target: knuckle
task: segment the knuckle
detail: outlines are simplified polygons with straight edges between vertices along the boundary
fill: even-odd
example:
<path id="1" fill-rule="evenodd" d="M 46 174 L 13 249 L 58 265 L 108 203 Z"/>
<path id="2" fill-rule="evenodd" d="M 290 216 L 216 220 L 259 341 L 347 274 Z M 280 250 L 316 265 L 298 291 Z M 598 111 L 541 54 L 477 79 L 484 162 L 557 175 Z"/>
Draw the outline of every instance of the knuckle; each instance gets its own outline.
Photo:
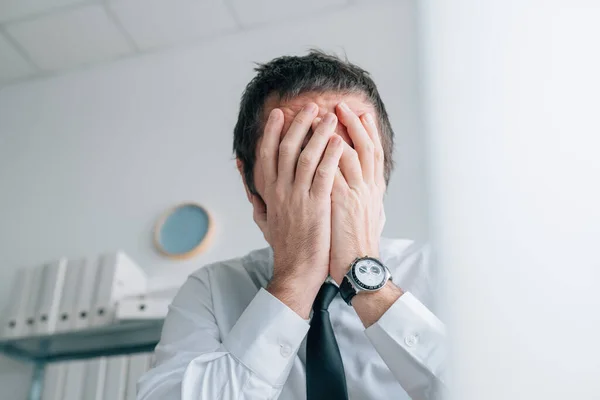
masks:
<path id="1" fill-rule="evenodd" d="M 265 179 L 265 186 L 267 190 L 268 190 L 276 185 L 277 181 L 277 177 L 274 176 L 269 179 Z"/>
<path id="2" fill-rule="evenodd" d="M 311 154 L 307 152 L 302 152 L 298 160 L 298 163 L 299 167 L 304 168 L 310 167 L 314 163 L 315 159 L 314 158 Z"/>
<path id="3" fill-rule="evenodd" d="M 293 154 L 294 152 L 293 146 L 288 142 L 282 142 L 279 147 L 279 153 L 283 156 L 289 156 Z"/>
<path id="4" fill-rule="evenodd" d="M 259 157 L 261 160 L 265 160 L 269 159 L 269 152 L 267 148 L 261 147 L 259 151 Z"/>
<path id="5" fill-rule="evenodd" d="M 313 136 L 315 136 L 323 138 L 328 138 L 332 136 L 334 132 L 332 129 L 326 129 L 326 127 L 322 128 L 318 128 L 314 133 Z"/>
<path id="6" fill-rule="evenodd" d="M 304 125 L 308 120 L 308 116 L 304 113 L 300 112 L 302 113 L 297 114 L 297 115 L 295 118 L 296 123 L 302 125 Z"/>
<path id="7" fill-rule="evenodd" d="M 340 145 L 336 146 L 331 140 L 335 133 L 334 131 L 328 131 L 320 133 L 319 132 L 318 136 L 320 140 L 325 143 L 325 150 L 327 150 L 333 147 L 343 147 Z"/>
<path id="8" fill-rule="evenodd" d="M 315 173 L 315 176 L 320 179 L 324 179 L 328 177 L 329 175 L 329 171 L 326 167 L 322 166 L 321 166 L 319 167 L 318 167 Z"/>
<path id="9" fill-rule="evenodd" d="M 349 117 L 349 124 L 351 124 L 352 125 L 354 129 L 358 129 L 362 128 L 362 122 L 361 122 L 359 117 L 353 113 Z"/>
<path id="10" fill-rule="evenodd" d="M 367 141 L 364 146 L 365 151 L 371 153 L 373 153 L 375 148 L 374 145 L 371 141 Z"/>
<path id="11" fill-rule="evenodd" d="M 383 161 L 384 157 L 384 153 L 382 149 L 377 149 L 375 152 L 375 159 L 378 161 Z"/>

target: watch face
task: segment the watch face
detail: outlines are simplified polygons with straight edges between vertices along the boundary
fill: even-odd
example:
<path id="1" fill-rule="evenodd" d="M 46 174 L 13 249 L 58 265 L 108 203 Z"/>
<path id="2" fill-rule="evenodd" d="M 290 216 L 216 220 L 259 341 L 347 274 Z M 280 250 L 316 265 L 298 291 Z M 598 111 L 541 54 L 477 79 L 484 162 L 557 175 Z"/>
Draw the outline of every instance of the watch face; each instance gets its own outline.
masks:
<path id="1" fill-rule="evenodd" d="M 353 269 L 353 276 L 358 283 L 366 289 L 377 289 L 381 287 L 385 279 L 385 271 L 382 265 L 374 259 L 360 259 L 355 265 Z"/>

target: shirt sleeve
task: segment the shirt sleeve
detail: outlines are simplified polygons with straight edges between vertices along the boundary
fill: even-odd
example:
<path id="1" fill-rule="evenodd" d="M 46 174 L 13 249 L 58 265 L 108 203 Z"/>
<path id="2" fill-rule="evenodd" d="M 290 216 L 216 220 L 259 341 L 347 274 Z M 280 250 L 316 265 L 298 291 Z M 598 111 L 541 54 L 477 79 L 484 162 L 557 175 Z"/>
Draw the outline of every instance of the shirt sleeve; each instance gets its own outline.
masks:
<path id="1" fill-rule="evenodd" d="M 140 379 L 138 386 L 138 400 L 182 400 L 277 399 L 289 374 L 299 347 L 309 328 L 309 323 L 265 290 L 261 288 L 228 334 L 221 338 L 217 324 L 211 298 L 209 276 L 204 270 L 195 276 L 191 276 L 181 289 L 170 307 L 163 329 L 161 340 L 156 349 L 156 366 Z"/>
<path id="2" fill-rule="evenodd" d="M 390 370 L 413 400 L 431 400 L 445 392 L 446 379 L 445 360 L 445 328 L 443 324 L 431 311 L 409 292 L 405 292 L 382 316 L 379 321 L 366 329 L 365 333 Z"/>

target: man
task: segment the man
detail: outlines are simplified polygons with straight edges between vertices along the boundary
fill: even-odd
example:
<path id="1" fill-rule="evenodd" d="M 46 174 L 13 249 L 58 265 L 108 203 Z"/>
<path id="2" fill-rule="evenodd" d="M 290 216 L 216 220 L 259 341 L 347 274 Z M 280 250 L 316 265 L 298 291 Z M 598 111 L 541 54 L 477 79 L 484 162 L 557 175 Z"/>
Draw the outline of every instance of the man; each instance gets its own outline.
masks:
<path id="1" fill-rule="evenodd" d="M 156 353 L 156 366 L 139 381 L 139 400 L 290 399 L 431 399 L 444 389 L 443 351 L 444 325 L 424 306 L 432 300 L 427 252 L 411 241 L 379 239 L 384 225 L 383 198 L 392 168 L 393 132 L 383 103 L 369 73 L 348 62 L 316 51 L 302 57 L 281 57 L 257 68 L 258 75 L 249 83 L 242 98 L 234 139 L 237 164 L 254 210 L 254 219 L 271 247 L 253 252 L 247 256 L 206 266 L 190 276 L 172 303 Z"/>

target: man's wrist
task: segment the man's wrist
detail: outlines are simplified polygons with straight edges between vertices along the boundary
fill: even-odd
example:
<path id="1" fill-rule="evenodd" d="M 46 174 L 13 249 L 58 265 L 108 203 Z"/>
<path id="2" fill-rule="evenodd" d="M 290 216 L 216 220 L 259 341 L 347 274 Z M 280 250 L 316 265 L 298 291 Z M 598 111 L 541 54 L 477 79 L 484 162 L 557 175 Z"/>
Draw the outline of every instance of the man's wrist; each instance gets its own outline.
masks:
<path id="1" fill-rule="evenodd" d="M 386 311 L 405 293 L 390 280 L 381 289 L 375 292 L 361 291 L 352 299 L 352 304 L 366 329 L 367 328 L 377 322 Z"/>
<path id="2" fill-rule="evenodd" d="M 304 319 L 308 319 L 310 314 L 314 300 L 323 282 L 318 282 L 314 280 L 310 280 L 288 276 L 284 277 L 274 277 L 269 283 L 267 287 L 267 291 L 280 300 Z"/>
<path id="3" fill-rule="evenodd" d="M 331 278 L 340 286 L 344 278 L 350 270 L 352 265 L 357 258 L 369 257 L 379 259 L 379 252 L 376 246 L 370 246 L 372 250 L 368 251 L 364 250 L 359 250 L 349 251 L 350 256 L 346 257 L 341 260 L 337 260 L 335 264 L 336 268 L 331 271 Z"/>

